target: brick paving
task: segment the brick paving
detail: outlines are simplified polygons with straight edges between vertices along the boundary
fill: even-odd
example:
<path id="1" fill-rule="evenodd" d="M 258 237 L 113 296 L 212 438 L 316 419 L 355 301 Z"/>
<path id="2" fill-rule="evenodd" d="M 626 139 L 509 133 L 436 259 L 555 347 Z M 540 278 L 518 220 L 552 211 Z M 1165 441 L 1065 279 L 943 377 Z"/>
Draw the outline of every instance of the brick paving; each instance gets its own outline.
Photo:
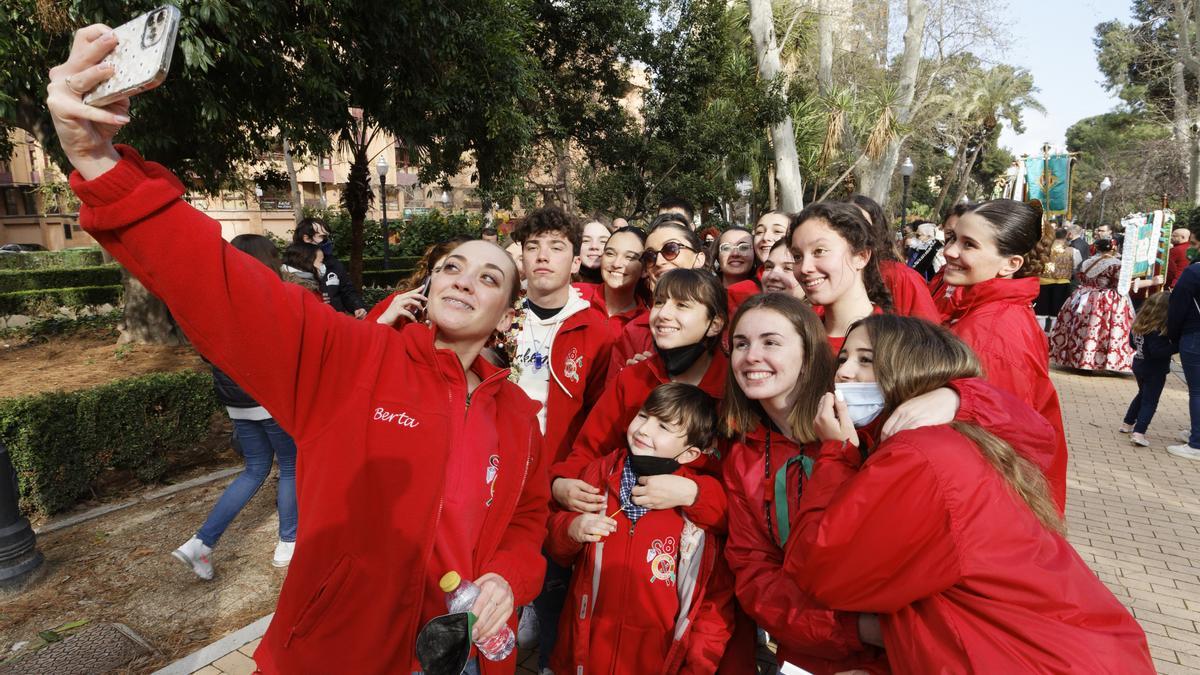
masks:
<path id="1" fill-rule="evenodd" d="M 1068 478 L 1068 537 L 1096 573 L 1132 611 L 1146 631 L 1157 670 L 1163 674 L 1200 673 L 1200 462 L 1177 458 L 1164 451 L 1188 425 L 1186 388 L 1178 374 L 1170 376 L 1155 418 L 1147 435 L 1153 447 L 1141 449 L 1116 430 L 1137 387 L 1131 378 L 1089 375 L 1058 371 L 1052 374 L 1063 402 L 1066 431 L 1071 454 Z M 254 671 L 249 658 L 257 639 L 195 672 L 203 675 L 240 674 Z M 518 674 L 536 673 L 536 663 L 531 652 L 519 654 Z"/>

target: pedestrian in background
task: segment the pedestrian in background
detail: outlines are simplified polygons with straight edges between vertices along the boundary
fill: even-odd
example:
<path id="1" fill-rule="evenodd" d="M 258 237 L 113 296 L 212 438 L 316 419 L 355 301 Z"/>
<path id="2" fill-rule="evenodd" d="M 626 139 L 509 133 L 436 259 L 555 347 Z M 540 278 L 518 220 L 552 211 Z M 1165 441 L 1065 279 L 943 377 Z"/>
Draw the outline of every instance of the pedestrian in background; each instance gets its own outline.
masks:
<path id="1" fill-rule="evenodd" d="M 1136 379 L 1139 391 L 1131 402 L 1119 431 L 1131 434 L 1131 443 L 1145 447 L 1150 446 L 1144 435 L 1156 411 L 1160 396 L 1170 369 L 1171 357 L 1176 349 L 1167 336 L 1167 320 L 1170 292 L 1159 292 L 1150 297 L 1143 305 L 1133 323 L 1130 340 L 1134 353 L 1132 369 Z"/>

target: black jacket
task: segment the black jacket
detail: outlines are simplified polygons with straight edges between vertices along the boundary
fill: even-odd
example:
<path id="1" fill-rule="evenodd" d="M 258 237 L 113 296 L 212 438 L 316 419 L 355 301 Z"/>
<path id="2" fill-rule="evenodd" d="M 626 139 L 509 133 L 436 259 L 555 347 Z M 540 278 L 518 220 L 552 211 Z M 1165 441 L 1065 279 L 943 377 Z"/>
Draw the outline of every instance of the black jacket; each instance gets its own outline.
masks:
<path id="1" fill-rule="evenodd" d="M 354 286 L 347 268 L 336 257 L 328 256 L 324 258 L 325 276 L 322 282 L 322 291 L 328 295 L 330 305 L 337 311 L 352 314 L 357 310 L 366 308 L 359 289 Z"/>
<path id="2" fill-rule="evenodd" d="M 1169 362 L 1171 357 L 1177 350 L 1174 344 L 1168 339 L 1155 330 L 1144 335 L 1130 334 L 1130 343 L 1135 351 L 1134 358 L 1143 360 L 1147 362 Z"/>
<path id="3" fill-rule="evenodd" d="M 213 377 L 215 393 L 219 403 L 227 407 L 240 408 L 252 408 L 259 407 L 259 403 L 252 398 L 230 377 L 214 365 L 210 365 Z"/>
<path id="4" fill-rule="evenodd" d="M 1170 295 L 1168 314 L 1168 338 L 1178 346 L 1184 334 L 1200 332 L 1200 275 L 1200 264 L 1192 263 L 1183 271 Z"/>

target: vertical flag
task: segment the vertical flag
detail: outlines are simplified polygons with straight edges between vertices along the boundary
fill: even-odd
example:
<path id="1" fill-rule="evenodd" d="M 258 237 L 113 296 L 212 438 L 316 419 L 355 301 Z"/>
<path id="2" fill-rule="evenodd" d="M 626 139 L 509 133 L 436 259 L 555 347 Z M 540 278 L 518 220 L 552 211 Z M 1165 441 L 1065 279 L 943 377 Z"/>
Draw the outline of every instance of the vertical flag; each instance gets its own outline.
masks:
<path id="1" fill-rule="evenodd" d="M 1065 214 L 1069 209 L 1069 189 L 1071 162 L 1068 154 L 1057 154 L 1047 157 L 1030 157 L 1025 160 L 1025 173 L 1028 190 L 1027 198 L 1031 201 L 1035 199 L 1040 201 L 1047 215 Z"/>

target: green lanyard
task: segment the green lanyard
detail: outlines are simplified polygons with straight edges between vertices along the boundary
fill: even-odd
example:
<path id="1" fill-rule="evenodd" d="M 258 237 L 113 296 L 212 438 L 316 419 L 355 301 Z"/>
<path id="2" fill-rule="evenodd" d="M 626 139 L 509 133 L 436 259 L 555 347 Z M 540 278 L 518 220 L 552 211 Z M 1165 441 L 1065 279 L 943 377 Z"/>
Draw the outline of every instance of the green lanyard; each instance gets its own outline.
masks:
<path id="1" fill-rule="evenodd" d="M 777 528 L 777 536 L 780 548 L 784 547 L 790 533 L 790 508 L 788 503 L 787 486 L 787 471 L 795 463 L 800 463 L 805 478 L 811 478 L 814 464 L 812 459 L 802 454 L 798 454 L 786 461 L 784 465 L 775 472 L 772 480 Z M 768 478 L 771 477 L 770 469 L 771 459 L 771 432 L 768 428 L 767 435 L 765 465 Z M 768 506 L 768 529 L 769 531 L 770 510 Z M 797 486 L 798 492 L 801 487 Z"/>

